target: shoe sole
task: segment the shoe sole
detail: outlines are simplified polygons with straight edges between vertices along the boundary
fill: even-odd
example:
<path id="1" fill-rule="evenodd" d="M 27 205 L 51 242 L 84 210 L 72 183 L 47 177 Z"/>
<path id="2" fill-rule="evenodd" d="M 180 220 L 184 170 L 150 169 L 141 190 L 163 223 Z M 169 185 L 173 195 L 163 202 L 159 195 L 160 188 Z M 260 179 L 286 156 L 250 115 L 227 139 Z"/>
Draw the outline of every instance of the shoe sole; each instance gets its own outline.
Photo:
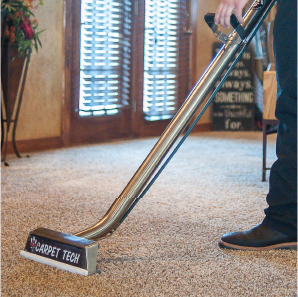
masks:
<path id="1" fill-rule="evenodd" d="M 255 251 L 263 251 L 277 249 L 286 249 L 297 250 L 297 242 L 284 243 L 278 244 L 262 247 L 257 247 L 241 246 L 228 243 L 220 240 L 218 244 L 220 248 L 223 248 L 236 250 Z"/>

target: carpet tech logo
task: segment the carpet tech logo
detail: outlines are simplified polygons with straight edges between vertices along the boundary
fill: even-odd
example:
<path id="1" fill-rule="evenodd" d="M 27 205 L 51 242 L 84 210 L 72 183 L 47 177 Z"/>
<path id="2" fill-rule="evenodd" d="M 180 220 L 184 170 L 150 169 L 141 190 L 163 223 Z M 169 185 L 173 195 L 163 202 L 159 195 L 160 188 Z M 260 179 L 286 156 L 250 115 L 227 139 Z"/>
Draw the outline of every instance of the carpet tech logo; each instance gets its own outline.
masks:
<path id="1" fill-rule="evenodd" d="M 65 245 L 55 242 L 51 242 L 45 239 L 38 239 L 40 238 L 33 235 L 32 234 L 28 243 L 27 248 L 32 253 L 54 259 L 68 264 L 75 265 L 80 265 L 81 263 L 82 254 L 80 249 L 72 247 L 66 247 Z"/>
<path id="2" fill-rule="evenodd" d="M 37 240 L 33 235 L 30 240 L 30 246 L 31 252 L 34 252 L 36 248 L 37 244 Z"/>

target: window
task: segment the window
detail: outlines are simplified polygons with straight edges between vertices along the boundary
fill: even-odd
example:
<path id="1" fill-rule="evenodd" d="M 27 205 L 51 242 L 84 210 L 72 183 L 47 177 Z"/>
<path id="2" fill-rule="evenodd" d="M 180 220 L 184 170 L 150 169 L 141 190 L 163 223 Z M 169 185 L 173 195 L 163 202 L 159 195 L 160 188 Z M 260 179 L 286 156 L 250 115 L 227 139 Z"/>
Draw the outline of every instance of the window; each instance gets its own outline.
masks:
<path id="1" fill-rule="evenodd" d="M 145 36 L 144 44 L 145 48 L 144 57 L 144 74 L 143 97 L 143 111 L 147 120 L 155 120 L 168 119 L 173 117 L 177 111 L 178 107 L 178 82 L 179 60 L 179 45 L 181 28 L 185 27 L 185 18 L 180 17 L 186 11 L 184 1 L 176 0 L 145 0 Z"/>
<path id="2" fill-rule="evenodd" d="M 79 116 L 115 114 L 124 106 L 129 104 L 131 35 L 131 1 L 111 0 L 83 0 L 81 7 L 81 32 L 80 85 Z M 145 0 L 144 74 L 143 95 L 143 110 L 146 120 L 170 119 L 177 111 L 178 107 L 178 99 L 179 39 L 180 29 L 184 26 L 181 14 L 185 9 L 180 0 Z"/>
<path id="3" fill-rule="evenodd" d="M 102 115 L 112 115 L 118 113 L 121 107 L 129 104 L 130 70 L 131 34 L 131 1 L 125 0 L 83 0 L 81 3 L 81 39 L 80 62 L 79 116 Z"/>

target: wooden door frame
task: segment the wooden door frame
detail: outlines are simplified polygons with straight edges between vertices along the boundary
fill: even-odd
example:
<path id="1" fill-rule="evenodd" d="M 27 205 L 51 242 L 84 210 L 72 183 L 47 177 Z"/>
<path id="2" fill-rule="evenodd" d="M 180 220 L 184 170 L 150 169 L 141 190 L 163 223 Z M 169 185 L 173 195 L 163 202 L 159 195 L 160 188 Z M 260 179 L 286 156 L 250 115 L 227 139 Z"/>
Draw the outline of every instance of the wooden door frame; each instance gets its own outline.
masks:
<path id="1" fill-rule="evenodd" d="M 64 0 L 64 85 L 63 100 L 62 104 L 61 135 L 62 141 L 64 146 L 68 146 L 72 144 L 83 142 L 79 139 L 74 139 L 71 133 L 72 101 L 74 83 L 73 78 L 73 62 L 72 49 L 74 45 L 73 37 L 76 32 L 74 32 L 74 19 L 73 12 L 75 0 Z M 137 137 L 160 135 L 160 131 L 165 129 L 171 120 L 160 121 L 159 123 L 146 121 L 146 130 L 139 127 L 144 127 L 143 122 L 142 100 L 137 100 L 143 95 L 139 92 L 142 92 L 138 86 L 142 85 L 143 77 L 139 75 L 140 71 L 139 69 L 143 64 L 143 51 L 134 52 L 134 49 L 132 53 L 133 58 L 132 69 L 131 103 L 132 107 L 131 117 L 132 125 L 131 123 L 132 129 L 127 135 Z M 195 63 L 197 55 L 195 51 L 196 36 L 197 32 L 196 19 L 197 12 L 196 7 L 196 1 L 192 0 L 189 5 L 191 5 L 191 13 L 190 28 L 193 32 L 190 44 L 191 43 L 189 59 L 190 59 L 190 77 L 189 79 L 192 83 L 196 74 Z M 133 10 L 133 34 L 132 41 L 134 44 L 144 39 L 144 30 L 142 30 L 142 26 L 137 26 L 141 16 L 140 11 L 145 9 L 144 0 L 135 0 Z M 102 139 L 94 140 L 94 142 L 99 142 L 105 139 L 105 135 Z M 139 13 L 135 10 L 137 6 Z M 135 131 L 133 136 L 131 131 Z"/>
<path id="2" fill-rule="evenodd" d="M 72 97 L 71 93 L 72 75 L 71 76 L 72 70 L 72 55 L 69 53 L 72 53 L 71 48 L 72 50 L 72 24 L 73 16 L 72 14 L 73 0 L 64 0 L 64 34 L 63 38 L 64 46 L 64 66 L 63 81 L 64 79 L 63 90 L 62 114 L 61 125 L 61 135 L 62 141 L 65 146 L 70 146 L 70 128 L 71 106 L 71 97 Z"/>
<path id="3" fill-rule="evenodd" d="M 166 120 L 152 121 L 148 121 L 144 118 L 143 107 L 143 89 L 141 89 L 137 86 L 143 85 L 144 51 L 144 45 L 141 51 L 139 46 L 138 51 L 134 56 L 134 60 L 138 63 L 134 63 L 133 74 L 133 80 L 132 93 L 134 105 L 133 124 L 134 137 L 159 136 L 163 132 L 170 123 L 171 119 Z M 135 16 L 134 21 L 138 23 L 144 23 L 145 9 L 145 0 L 136 0 L 138 3 L 138 9 L 142 12 Z M 134 26 L 135 30 L 133 34 L 135 37 L 134 44 L 144 44 L 144 28 L 140 26 Z M 191 46 L 192 42 L 193 42 L 191 37 L 189 44 L 189 56 L 185 58 L 188 59 L 188 66 L 189 70 L 187 74 L 189 81 L 192 81 L 191 76 L 193 72 L 190 61 L 192 60 L 193 53 L 190 52 L 191 49 L 197 47 Z M 188 2 L 188 10 L 190 11 L 189 24 L 188 23 L 189 28 L 184 28 L 192 31 L 197 27 L 192 28 L 193 24 L 192 18 L 196 16 L 197 10 L 192 14 L 191 10 L 192 4 L 195 0 Z M 183 95 L 179 94 L 179 100 L 178 105 L 181 106 L 185 100 L 187 94 L 192 86 L 191 84 L 186 82 L 185 85 L 187 90 Z M 142 73 L 136 69 L 142 67 Z M 189 37 L 185 38 L 187 35 L 182 38 L 186 41 Z M 180 93 L 180 87 L 179 90 Z"/>
<path id="4" fill-rule="evenodd" d="M 137 12 L 135 9 L 134 13 L 133 22 L 135 23 L 133 31 L 133 50 L 132 54 L 134 62 L 132 66 L 132 93 L 131 91 L 133 108 L 132 118 L 133 137 L 139 137 L 154 136 L 158 135 L 157 130 L 164 130 L 168 124 L 169 124 L 170 120 L 155 122 L 145 121 L 143 114 L 143 88 L 139 88 L 143 85 L 144 53 L 144 26 L 145 4 L 145 0 L 135 0 L 135 4 L 137 1 Z M 143 24 L 143 26 L 137 25 L 136 24 Z"/>
<path id="5" fill-rule="evenodd" d="M 66 61 L 67 61 L 65 66 L 67 74 L 65 81 L 68 85 L 68 93 L 70 99 L 67 104 L 68 116 L 67 122 L 68 126 L 67 139 L 69 143 L 95 143 L 111 139 L 118 138 L 127 137 L 131 135 L 131 106 L 125 106 L 120 109 L 118 114 L 114 115 L 104 115 L 99 117 L 93 116 L 80 117 L 78 109 L 79 101 L 80 56 L 80 32 L 81 28 L 80 13 L 81 0 L 74 0 L 70 1 L 66 0 L 67 5 L 66 8 L 65 49 Z"/>

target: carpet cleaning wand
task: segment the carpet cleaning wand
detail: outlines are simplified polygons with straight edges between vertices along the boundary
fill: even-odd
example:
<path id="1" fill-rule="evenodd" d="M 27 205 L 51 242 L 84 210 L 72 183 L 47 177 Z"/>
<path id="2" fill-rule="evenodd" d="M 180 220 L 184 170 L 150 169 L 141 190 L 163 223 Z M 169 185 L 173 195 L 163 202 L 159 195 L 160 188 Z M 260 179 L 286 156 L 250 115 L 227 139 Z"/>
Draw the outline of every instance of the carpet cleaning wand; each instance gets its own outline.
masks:
<path id="1" fill-rule="evenodd" d="M 229 35 L 224 34 L 214 22 L 214 14 L 207 14 L 204 19 L 217 38 L 223 42 L 222 47 L 192 90 L 186 100 L 159 139 L 147 157 L 119 196 L 101 220 L 93 226 L 73 235 L 62 233 L 44 228 L 38 228 L 30 233 L 24 250 L 19 254 L 29 259 L 69 271 L 85 275 L 96 273 L 96 265 L 97 251 L 99 247 L 98 240 L 112 233 L 124 220 L 136 204 L 145 194 L 174 155 L 208 107 L 224 82 L 240 58 L 274 4 L 277 0 L 266 0 L 262 2 L 256 0 L 244 16 L 244 22 L 241 26 L 235 16 L 231 16 L 231 24 L 235 30 Z M 203 104 L 208 96 L 207 101 L 178 144 L 173 148 L 176 141 L 189 124 L 197 111 Z"/>

